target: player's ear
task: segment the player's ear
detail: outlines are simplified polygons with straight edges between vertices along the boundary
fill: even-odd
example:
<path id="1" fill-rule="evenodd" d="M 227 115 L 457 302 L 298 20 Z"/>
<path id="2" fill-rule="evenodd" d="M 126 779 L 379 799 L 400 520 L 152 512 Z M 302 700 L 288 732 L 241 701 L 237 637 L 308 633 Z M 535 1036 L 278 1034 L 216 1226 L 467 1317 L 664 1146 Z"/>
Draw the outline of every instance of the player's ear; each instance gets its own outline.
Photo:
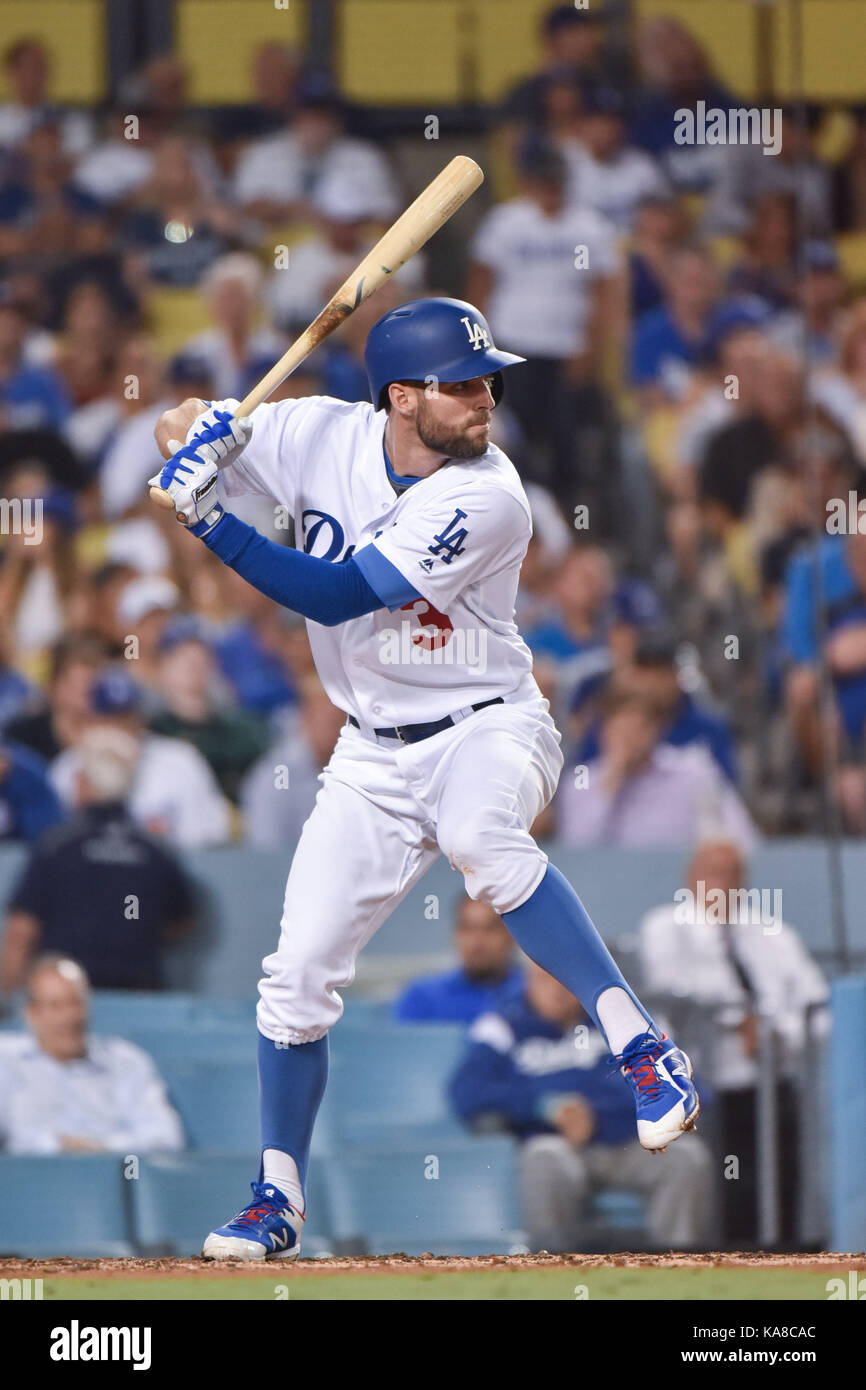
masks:
<path id="1" fill-rule="evenodd" d="M 401 382 L 394 382 L 388 386 L 388 397 L 390 401 L 392 410 L 404 417 L 409 417 L 414 414 L 415 404 L 415 392 L 412 386 Z"/>

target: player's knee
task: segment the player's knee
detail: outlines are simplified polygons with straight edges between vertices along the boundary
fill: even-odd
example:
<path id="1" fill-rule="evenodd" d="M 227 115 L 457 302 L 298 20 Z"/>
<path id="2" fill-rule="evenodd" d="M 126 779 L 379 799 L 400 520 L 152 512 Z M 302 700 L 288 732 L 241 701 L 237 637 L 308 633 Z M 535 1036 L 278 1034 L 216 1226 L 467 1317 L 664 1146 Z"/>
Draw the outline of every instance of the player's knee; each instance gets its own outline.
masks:
<path id="1" fill-rule="evenodd" d="M 454 826 L 446 837 L 440 836 L 440 846 L 454 869 L 463 875 L 469 895 L 475 898 L 482 898 L 487 885 L 495 882 L 496 872 L 508 851 L 507 837 L 500 827 L 480 819 L 467 819 Z"/>

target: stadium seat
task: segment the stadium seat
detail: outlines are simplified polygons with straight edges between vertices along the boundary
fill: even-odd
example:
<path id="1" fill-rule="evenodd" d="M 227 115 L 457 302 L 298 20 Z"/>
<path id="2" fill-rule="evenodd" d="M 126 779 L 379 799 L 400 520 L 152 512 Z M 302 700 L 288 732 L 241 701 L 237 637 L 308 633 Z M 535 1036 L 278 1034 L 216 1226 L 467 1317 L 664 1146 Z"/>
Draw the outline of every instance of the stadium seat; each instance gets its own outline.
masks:
<path id="1" fill-rule="evenodd" d="M 332 1232 L 341 1249 L 381 1254 L 399 1252 L 468 1255 L 508 1252 L 524 1243 L 518 1225 L 512 1141 L 498 1137 L 449 1139 L 437 1145 L 434 1153 L 421 1145 L 397 1148 L 385 1145 L 329 1161 L 324 1167 Z"/>
<path id="2" fill-rule="evenodd" d="M 333 1122 L 336 1138 L 347 1145 L 381 1141 L 386 1133 L 393 1138 L 461 1136 L 464 1131 L 458 1121 L 451 1115 L 446 1085 L 462 1054 L 465 1037 L 463 1029 L 446 1025 L 416 1025 L 389 1023 L 373 1028 L 342 1023 L 332 1036 L 328 1118 Z"/>
<path id="3" fill-rule="evenodd" d="M 122 1036 L 141 1047 L 150 1054 L 162 1070 L 164 1063 L 176 1061 L 202 1062 L 255 1060 L 255 1031 L 249 1023 L 228 1023 L 221 1025 L 208 1020 L 199 1025 L 154 1027 L 139 1025 L 121 1030 Z"/>
<path id="4" fill-rule="evenodd" d="M 255 1175 L 248 1159 L 232 1155 L 210 1153 L 195 1156 L 165 1155 L 142 1159 L 138 1181 L 131 1185 L 133 1205 L 133 1228 L 137 1245 L 142 1254 L 171 1254 L 180 1256 L 198 1254 L 205 1236 L 215 1225 L 224 1224 L 251 1196 L 249 1184 Z M 304 1255 L 325 1254 L 330 1248 L 324 1182 L 320 1171 L 311 1175 L 307 1196 L 311 1227 L 304 1232 Z"/>
<path id="5" fill-rule="evenodd" d="M 95 991 L 91 998 L 91 1028 L 94 1033 L 127 1036 L 132 1029 L 140 1028 L 151 1030 L 191 1025 L 193 1017 L 194 1000 L 192 996 L 183 994 L 123 991 Z"/>
<path id="6" fill-rule="evenodd" d="M 166 1060 L 162 1068 L 172 1101 L 181 1116 L 189 1144 L 196 1149 L 211 1149 L 248 1156 L 258 1156 L 259 1142 L 258 1086 L 255 1055 L 251 1053 L 248 1059 Z"/>
<path id="7" fill-rule="evenodd" d="M 124 1179 L 122 1159 L 113 1155 L 66 1155 L 50 1156 L 0 1155 L 0 1257 L 49 1258 L 63 1256 L 82 1258 L 122 1257 L 134 1254 L 129 1214 L 130 1184 Z"/>

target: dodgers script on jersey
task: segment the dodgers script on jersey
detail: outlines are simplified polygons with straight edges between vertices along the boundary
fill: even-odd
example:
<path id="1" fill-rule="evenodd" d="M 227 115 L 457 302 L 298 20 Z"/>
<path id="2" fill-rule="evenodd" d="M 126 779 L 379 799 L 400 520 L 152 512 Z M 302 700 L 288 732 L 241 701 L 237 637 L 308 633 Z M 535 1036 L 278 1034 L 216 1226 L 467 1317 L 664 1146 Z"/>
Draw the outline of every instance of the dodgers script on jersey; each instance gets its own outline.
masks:
<path id="1" fill-rule="evenodd" d="M 453 460 L 398 493 L 389 480 L 384 451 L 385 412 L 323 396 L 261 405 L 253 414 L 253 437 L 241 456 L 220 474 L 226 497 L 255 492 L 269 496 L 293 517 L 296 546 L 313 556 L 340 564 L 352 555 L 388 607 L 334 627 L 307 622 L 315 664 L 330 700 L 366 728 L 433 721 L 460 708 L 525 688 L 529 698 L 537 697 L 530 651 L 519 635 L 513 617 L 520 568 L 531 533 L 530 508 L 516 469 L 495 445 L 476 461 Z M 419 596 L 406 603 L 405 592 L 396 593 L 392 565 Z"/>

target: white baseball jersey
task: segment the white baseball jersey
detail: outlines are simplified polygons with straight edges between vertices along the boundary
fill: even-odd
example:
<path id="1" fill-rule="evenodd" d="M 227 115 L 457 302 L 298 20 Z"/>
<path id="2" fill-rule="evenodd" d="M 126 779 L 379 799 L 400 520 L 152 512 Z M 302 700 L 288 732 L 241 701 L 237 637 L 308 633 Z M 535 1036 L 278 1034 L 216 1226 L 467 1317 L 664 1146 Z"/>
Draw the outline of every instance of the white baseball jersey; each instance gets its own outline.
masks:
<path id="1" fill-rule="evenodd" d="M 591 308 L 591 286 L 594 280 L 613 275 L 619 269 L 618 232 L 590 208 L 566 206 L 557 215 L 548 217 L 530 198 L 519 198 L 497 205 L 481 222 L 472 245 L 472 257 L 493 272 L 493 284 L 486 313 L 498 345 L 528 357 L 569 357 L 585 349 Z M 586 247 L 586 264 L 581 250 Z M 579 252 L 581 269 L 576 267 Z"/>
<path id="2" fill-rule="evenodd" d="M 514 611 L 519 572 L 531 532 L 530 507 L 514 466 L 494 445 L 477 461 L 452 461 L 398 493 L 389 481 L 383 445 L 387 415 L 367 404 L 348 404 L 325 396 L 265 404 L 253 412 L 253 435 L 242 455 L 219 475 L 227 497 L 253 492 L 270 496 L 294 518 L 296 547 L 337 564 L 353 555 L 367 580 L 389 607 L 333 627 L 307 622 L 315 664 L 330 700 L 367 729 L 434 721 L 479 702 L 525 690 L 527 698 L 540 698 L 531 674 L 531 654 L 516 629 Z"/>

